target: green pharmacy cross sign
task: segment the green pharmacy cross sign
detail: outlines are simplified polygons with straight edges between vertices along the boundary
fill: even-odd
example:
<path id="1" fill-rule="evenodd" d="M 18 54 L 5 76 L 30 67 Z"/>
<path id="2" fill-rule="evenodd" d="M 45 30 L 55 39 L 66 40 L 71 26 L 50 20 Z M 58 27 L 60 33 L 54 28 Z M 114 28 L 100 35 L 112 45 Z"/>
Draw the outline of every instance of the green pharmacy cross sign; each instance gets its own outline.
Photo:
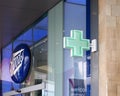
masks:
<path id="1" fill-rule="evenodd" d="M 68 48 L 71 49 L 71 56 L 78 56 L 83 57 L 83 50 L 90 50 L 90 40 L 88 39 L 83 39 L 83 31 L 77 30 L 71 30 L 71 37 L 65 37 L 64 40 L 64 48 Z"/>

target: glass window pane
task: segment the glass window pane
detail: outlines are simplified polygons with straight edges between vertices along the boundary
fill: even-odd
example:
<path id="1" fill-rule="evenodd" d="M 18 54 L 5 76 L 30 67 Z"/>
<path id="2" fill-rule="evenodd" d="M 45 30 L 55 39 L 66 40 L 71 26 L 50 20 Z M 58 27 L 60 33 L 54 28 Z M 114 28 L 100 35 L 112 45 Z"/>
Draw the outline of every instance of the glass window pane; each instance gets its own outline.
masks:
<path id="1" fill-rule="evenodd" d="M 73 3 L 86 5 L 86 0 L 66 0 L 66 2 Z"/>
<path id="2" fill-rule="evenodd" d="M 28 41 L 32 41 L 32 29 L 30 29 L 24 33 L 17 38 L 16 40 L 22 40 L 25 41 L 23 40 Z"/>
<path id="3" fill-rule="evenodd" d="M 39 84 L 43 81 L 47 81 L 48 68 L 47 63 L 47 45 L 47 41 L 48 29 L 47 31 L 48 23 L 48 18 L 46 17 L 42 20 L 32 28 L 27 31 L 19 36 L 17 39 L 2 50 L 2 79 L 2 93 L 11 91 L 12 90 L 18 90 L 18 89 L 33 85 L 38 84 Z M 20 84 L 14 83 L 14 82 L 11 78 L 10 71 L 9 73 L 9 68 L 12 56 L 12 53 L 13 51 L 18 45 L 23 44 L 23 43 L 28 45 L 31 51 L 32 56 L 31 65 L 31 69 L 29 73 L 29 74 L 24 82 Z M 45 93 L 43 89 L 43 93 L 42 91 L 40 91 L 29 93 L 31 94 L 39 96 L 41 94 Z M 22 96 L 24 95 L 14 95 L 17 96 Z M 29 96 L 29 94 L 26 94 L 25 96 Z"/>
<path id="4" fill-rule="evenodd" d="M 2 82 L 2 90 L 3 92 L 8 91 L 9 91 L 11 87 L 5 86 L 5 85 L 9 84 L 7 85 L 11 85 L 11 81 L 12 81 L 10 76 L 9 69 L 9 65 L 10 59 L 12 52 L 12 44 L 9 44 L 7 47 L 2 50 L 2 78 L 1 76 Z M 7 74 L 7 75 L 6 76 L 6 74 Z"/>
<path id="5" fill-rule="evenodd" d="M 24 82 L 24 87 L 30 86 L 33 85 L 39 84 L 43 82 L 46 82 L 47 85 L 48 68 L 49 68 L 47 61 L 49 60 L 47 60 L 48 56 L 47 58 L 48 50 L 48 38 L 47 40 L 48 32 L 47 28 L 48 26 L 48 20 L 47 22 L 48 18 L 46 17 L 37 24 L 33 27 L 33 42 L 34 42 L 32 46 L 31 45 L 30 49 L 32 53 L 32 65 L 30 73 L 25 83 Z M 35 92 L 26 93 L 25 96 L 36 95 L 34 96 L 39 96 L 43 94 L 44 95 L 45 93 L 46 95 L 45 90 L 39 90 Z"/>
<path id="6" fill-rule="evenodd" d="M 9 70 L 10 62 L 11 62 L 12 48 L 12 44 L 10 44 L 2 50 L 3 54 L 2 55 L 2 78 L 1 76 L 2 84 L 2 93 L 7 92 L 14 89 L 19 89 L 20 88 L 20 84 L 16 84 L 12 82 Z"/>
<path id="7" fill-rule="evenodd" d="M 34 30 L 33 34 L 34 42 L 36 42 L 47 36 L 48 32 L 47 29 L 48 31 L 48 18 L 47 17 L 45 18 L 40 22 L 36 25 L 35 26 L 34 28 L 33 26 L 33 32 Z"/>
<path id="8" fill-rule="evenodd" d="M 90 82 L 90 60 L 87 59 L 88 53 L 86 56 L 86 51 L 84 51 L 83 57 L 72 57 L 71 55 L 71 51 L 69 49 L 65 49 L 64 52 L 64 96 L 90 96 L 90 85 L 91 87 Z M 69 2 L 65 3 L 64 20 L 65 18 L 64 25 L 64 32 L 65 30 L 64 35 L 65 37 L 69 37 L 71 36 L 70 32 L 72 31 L 70 30 L 82 30 L 83 32 L 83 38 L 89 37 L 85 35 L 87 35 L 86 28 L 86 5 L 82 6 L 84 5 L 82 5 L 71 3 L 67 3 Z M 82 93 L 81 91 L 82 88 Z M 78 0 L 74 0 L 76 1 Z"/>
<path id="9" fill-rule="evenodd" d="M 24 33 L 17 38 L 13 43 L 13 49 L 18 45 L 23 43 L 29 45 L 30 47 L 33 43 L 32 29 L 30 29 Z"/>

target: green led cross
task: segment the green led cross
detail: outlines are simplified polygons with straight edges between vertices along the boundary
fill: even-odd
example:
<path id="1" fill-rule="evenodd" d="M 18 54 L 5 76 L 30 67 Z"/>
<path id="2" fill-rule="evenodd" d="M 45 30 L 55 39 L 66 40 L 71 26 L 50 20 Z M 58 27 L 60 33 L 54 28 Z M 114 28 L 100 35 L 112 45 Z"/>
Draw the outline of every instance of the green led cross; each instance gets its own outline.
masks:
<path id="1" fill-rule="evenodd" d="M 71 49 L 71 56 L 79 56 L 83 57 L 83 50 L 90 50 L 90 41 L 87 39 L 83 39 L 83 31 L 77 30 L 71 30 L 71 37 L 65 37 L 64 40 L 64 47 L 67 48 Z"/>

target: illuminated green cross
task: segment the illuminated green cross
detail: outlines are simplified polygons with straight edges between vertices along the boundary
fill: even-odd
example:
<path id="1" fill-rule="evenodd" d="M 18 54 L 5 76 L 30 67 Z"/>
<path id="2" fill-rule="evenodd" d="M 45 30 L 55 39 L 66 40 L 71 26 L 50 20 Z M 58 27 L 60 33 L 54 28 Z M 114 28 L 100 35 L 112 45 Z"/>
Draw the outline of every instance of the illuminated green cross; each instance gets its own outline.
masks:
<path id="1" fill-rule="evenodd" d="M 90 41 L 87 39 L 83 39 L 83 31 L 77 30 L 71 30 L 71 37 L 65 37 L 64 40 L 64 47 L 67 48 L 71 49 L 71 56 L 79 56 L 83 57 L 83 50 L 90 50 Z"/>

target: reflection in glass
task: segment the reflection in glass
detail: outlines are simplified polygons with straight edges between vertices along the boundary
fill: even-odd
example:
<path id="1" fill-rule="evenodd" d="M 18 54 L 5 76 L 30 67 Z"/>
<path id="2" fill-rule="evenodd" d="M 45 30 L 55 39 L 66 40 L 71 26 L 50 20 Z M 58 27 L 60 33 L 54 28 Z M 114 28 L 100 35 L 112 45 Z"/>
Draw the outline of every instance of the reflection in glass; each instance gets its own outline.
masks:
<path id="1" fill-rule="evenodd" d="M 8 92 L 14 90 L 19 90 L 19 89 L 34 85 L 39 84 L 40 84 L 44 81 L 45 82 L 49 82 L 47 81 L 48 67 L 48 63 L 47 65 L 48 59 L 47 61 L 48 47 L 47 39 L 48 31 L 48 18 L 46 17 L 43 19 L 37 24 L 32 28 L 27 31 L 19 36 L 16 40 L 2 50 L 3 54 L 2 55 L 2 85 L 3 93 L 6 92 Z M 30 58 L 32 58 L 31 62 L 32 62 L 30 71 L 25 81 L 21 84 L 17 84 L 12 81 L 9 72 L 10 74 L 9 69 L 12 54 L 12 50 L 21 43 L 27 44 L 29 47 L 31 51 L 32 57 Z M 14 95 L 17 96 L 42 96 L 42 94 L 46 94 L 45 90 L 39 90 L 39 91 L 27 93 L 26 94 Z M 52 69 L 51 70 L 52 72 Z"/>
<path id="2" fill-rule="evenodd" d="M 86 55 L 86 51 L 84 51 L 84 53 L 83 57 L 72 57 L 69 49 L 64 49 L 64 86 L 64 96 L 90 96 L 90 64 L 90 60 L 86 59 L 88 55 Z M 70 34 L 71 30 L 82 30 L 83 32 L 83 36 L 85 39 L 88 34 L 86 31 L 86 5 L 86 0 L 67 0 L 67 2 L 65 4 L 64 19 L 64 36 L 66 37 L 70 37 Z M 85 4 L 81 4 L 84 3 L 85 3 Z"/>

